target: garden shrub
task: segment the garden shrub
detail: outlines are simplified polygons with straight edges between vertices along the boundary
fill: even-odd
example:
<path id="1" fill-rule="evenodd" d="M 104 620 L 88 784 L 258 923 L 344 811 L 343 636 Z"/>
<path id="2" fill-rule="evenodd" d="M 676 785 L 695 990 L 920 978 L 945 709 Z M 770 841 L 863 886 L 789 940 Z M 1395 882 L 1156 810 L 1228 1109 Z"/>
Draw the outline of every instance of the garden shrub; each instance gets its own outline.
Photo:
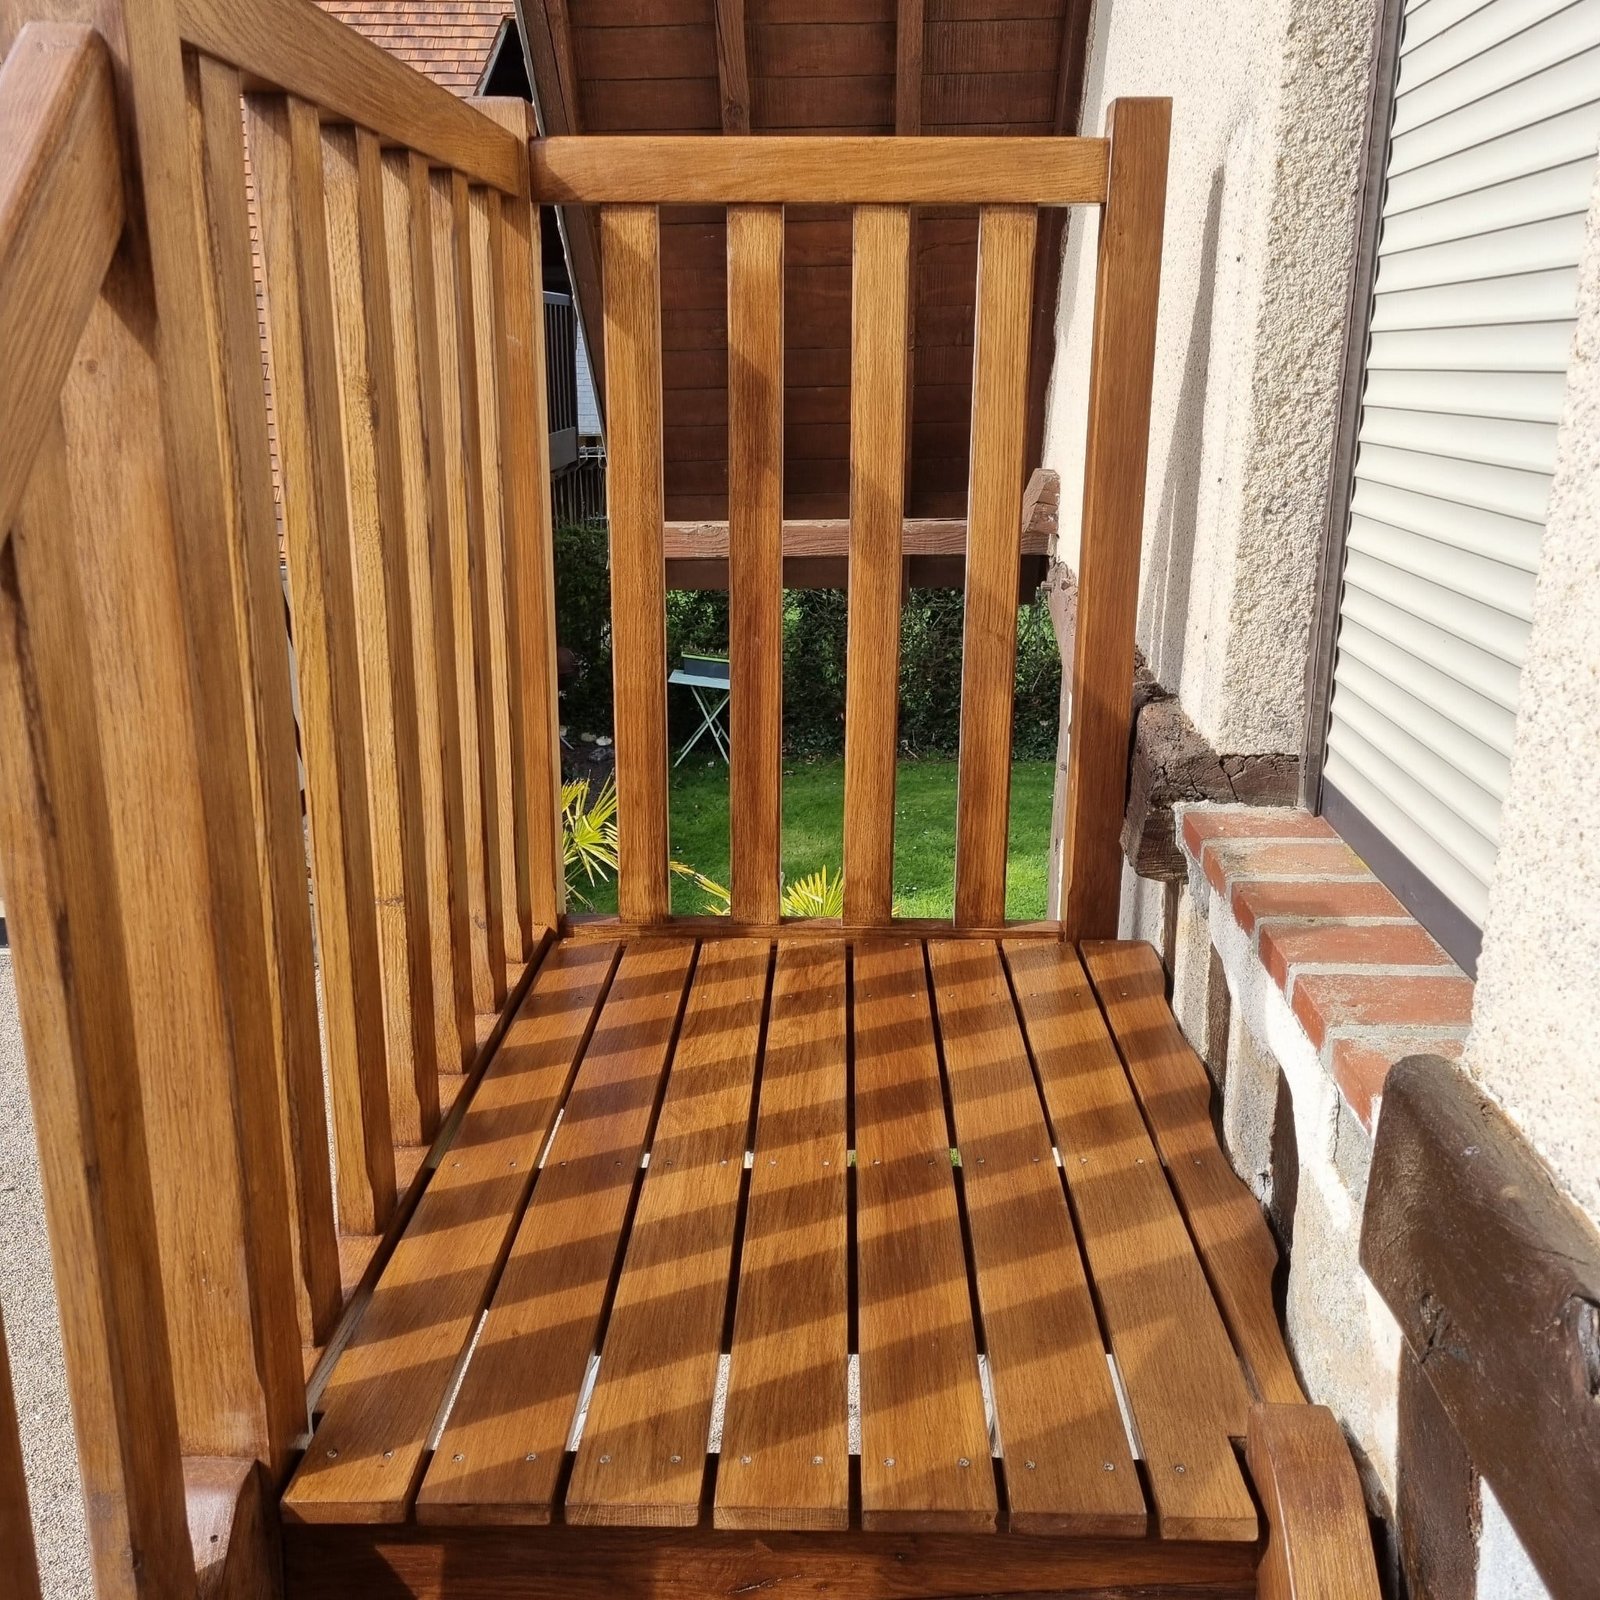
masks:
<path id="1" fill-rule="evenodd" d="M 843 750 L 847 635 L 847 596 L 840 590 L 787 590 L 783 596 L 785 752 L 796 757 L 836 755 Z M 903 606 L 900 677 L 900 741 L 910 755 L 953 755 L 958 747 L 964 597 L 959 590 L 913 589 Z M 604 527 L 562 528 L 555 545 L 558 638 L 580 658 L 579 671 L 562 689 L 562 720 L 573 732 L 612 733 L 609 603 Z M 1061 674 L 1060 656 L 1043 599 L 1019 607 L 1014 714 L 1014 753 L 1018 759 L 1050 759 L 1055 753 Z M 670 591 L 667 597 L 668 658 L 674 663 L 684 651 L 725 654 L 728 641 L 728 597 L 725 591 Z M 687 693 L 670 696 L 674 743 L 689 734 L 700 715 Z"/>

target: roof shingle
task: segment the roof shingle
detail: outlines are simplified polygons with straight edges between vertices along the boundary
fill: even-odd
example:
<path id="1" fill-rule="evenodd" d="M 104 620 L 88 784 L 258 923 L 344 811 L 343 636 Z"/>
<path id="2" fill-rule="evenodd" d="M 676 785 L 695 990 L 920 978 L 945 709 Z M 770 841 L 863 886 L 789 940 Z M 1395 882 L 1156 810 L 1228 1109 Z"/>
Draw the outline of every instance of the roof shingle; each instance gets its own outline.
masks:
<path id="1" fill-rule="evenodd" d="M 513 11 L 505 0 L 317 0 L 327 12 L 351 26 L 404 62 L 460 96 L 475 94 L 502 23 Z"/>

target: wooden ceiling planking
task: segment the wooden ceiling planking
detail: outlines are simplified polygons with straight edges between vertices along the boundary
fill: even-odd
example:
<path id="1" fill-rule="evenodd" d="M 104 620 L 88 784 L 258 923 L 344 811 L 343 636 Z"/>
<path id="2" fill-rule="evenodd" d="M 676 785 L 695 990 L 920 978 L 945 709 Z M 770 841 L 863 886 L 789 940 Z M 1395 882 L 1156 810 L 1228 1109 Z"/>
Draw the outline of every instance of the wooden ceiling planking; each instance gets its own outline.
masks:
<path id="1" fill-rule="evenodd" d="M 557 57 L 576 78 L 577 127 L 588 133 L 710 133 L 721 131 L 819 133 L 1034 134 L 1075 131 L 1087 4 L 1081 0 L 526 0 L 540 8 Z M 792 207 L 785 225 L 785 511 L 790 517 L 848 515 L 851 220 L 846 210 Z M 662 211 L 661 241 L 666 515 L 679 520 L 725 517 L 727 396 L 726 225 L 719 210 L 675 208 Z M 916 229 L 908 516 L 939 516 L 965 513 L 978 224 L 973 208 L 928 208 Z M 1056 262 L 1041 265 L 1034 363 L 1048 360 L 1059 234 L 1050 242 Z M 1027 465 L 1036 465 L 1045 385 L 1036 369 Z M 912 19 L 916 37 L 900 37 L 902 18 Z"/>

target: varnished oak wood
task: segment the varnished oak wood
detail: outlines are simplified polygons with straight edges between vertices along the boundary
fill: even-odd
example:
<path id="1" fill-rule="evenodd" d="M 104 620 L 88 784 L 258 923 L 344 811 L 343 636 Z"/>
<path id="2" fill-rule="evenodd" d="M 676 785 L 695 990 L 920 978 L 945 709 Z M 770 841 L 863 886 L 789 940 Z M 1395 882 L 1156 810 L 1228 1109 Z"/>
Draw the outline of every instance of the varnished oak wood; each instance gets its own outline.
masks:
<path id="1" fill-rule="evenodd" d="M 326 129 L 323 136 L 329 251 L 341 385 L 347 500 L 352 538 L 356 633 L 360 657 L 374 892 L 383 1000 L 391 1125 L 398 1143 L 426 1144 L 437 1127 L 438 1111 L 426 858 L 423 830 L 399 410 L 380 149 L 376 138 L 363 130 Z"/>
<path id="2" fill-rule="evenodd" d="M 738 1276 L 728 1392 L 713 1518 L 718 1528 L 839 1530 L 848 1526 L 850 1514 L 848 1411 L 847 984 L 845 950 L 837 943 L 778 948 L 752 1156 L 749 1202 Z"/>
<path id="3" fill-rule="evenodd" d="M 255 804 L 258 869 L 264 886 L 282 1162 L 291 1180 L 288 1191 L 302 1336 L 311 1344 L 326 1340 L 341 1309 L 309 896 L 282 583 L 276 535 L 246 187 L 238 74 L 220 63 L 197 57 L 188 73 L 190 112 L 199 137 L 196 178 L 203 197 L 208 262 L 203 309 L 225 381 L 221 398 L 228 515 L 225 533 L 233 548 L 234 602 L 241 620 L 239 666 L 251 727 L 250 762 Z"/>
<path id="4" fill-rule="evenodd" d="M 601 226 L 606 287 L 607 405 L 609 420 L 608 493 L 611 541 L 612 623 L 619 871 L 618 902 L 621 915 L 643 921 L 660 920 L 669 912 L 668 849 L 665 581 L 662 530 L 660 251 L 658 216 L 653 204 L 605 208 Z"/>
<path id="5" fill-rule="evenodd" d="M 535 198 L 551 204 L 711 204 L 770 203 L 831 205 L 986 204 L 1063 205 L 1100 202 L 1107 194 L 1108 143 L 1103 139 L 926 137 L 912 141 L 891 138 L 834 136 L 825 141 L 804 136 L 720 137 L 655 136 L 647 140 L 593 135 L 544 139 L 531 147 L 531 181 Z"/>
<path id="6" fill-rule="evenodd" d="M 274 86 L 326 109 L 336 119 L 361 125 L 390 142 L 417 150 L 434 162 L 510 193 L 521 191 L 526 166 L 517 140 L 449 92 L 334 17 L 300 0 L 265 0 L 246 8 L 221 0 L 175 0 L 176 30 L 187 43 L 242 70 L 257 88 Z"/>
<path id="7" fill-rule="evenodd" d="M 922 945 L 908 942 L 858 945 L 852 955 L 857 1279 L 860 1354 L 862 1527 L 878 1531 L 951 1531 L 995 1528 L 997 1501 L 978 1365 L 966 1264 Z"/>
<path id="8" fill-rule="evenodd" d="M 1143 1450 L 1160 1532 L 1167 1538 L 1252 1538 L 1257 1530 L 1254 1509 L 1237 1467 L 1231 1440 L 1243 1436 L 1250 1397 L 1206 1279 L 1086 979 L 1069 945 L 1041 943 L 1007 945 L 1006 954 L 1094 1283 Z"/>
<path id="9" fill-rule="evenodd" d="M 782 757 L 783 212 L 781 207 L 734 207 L 728 215 L 729 422 L 729 640 L 731 668 L 729 811 L 732 913 L 755 921 L 773 921 L 779 915 Z"/>
<path id="10" fill-rule="evenodd" d="M 448 569 L 448 486 L 444 481 L 438 340 L 432 246 L 431 194 L 426 160 L 412 151 L 385 151 L 383 189 L 394 332 L 398 437 L 402 471 L 418 748 L 420 815 L 423 832 L 433 1005 L 432 1055 L 440 1074 L 457 1074 L 469 1064 L 475 1044 L 468 933 L 454 637 Z"/>
<path id="11" fill-rule="evenodd" d="M 514 723 L 509 676 L 513 660 L 507 556 L 504 459 L 514 443 L 502 435 L 499 354 L 507 339 L 497 281 L 496 259 L 502 239 L 501 197 L 492 191 L 473 190 L 468 208 L 474 308 L 471 330 L 476 346 L 475 367 L 479 389 L 478 434 L 482 457 L 483 539 L 475 601 L 482 607 L 480 635 L 487 643 L 480 657 L 480 747 L 484 755 L 486 818 L 493 821 L 492 839 L 486 830 L 486 852 L 498 899 L 501 930 L 500 961 L 521 959 L 525 924 L 520 907 L 527 874 L 525 842 L 519 868 L 512 744 Z"/>
<path id="12" fill-rule="evenodd" d="M 812 557 L 848 556 L 849 549 L 849 519 L 785 518 L 782 527 L 782 553 L 786 561 Z M 726 521 L 668 522 L 665 527 L 664 553 L 669 561 L 726 560 L 730 550 L 730 527 Z M 967 524 L 965 518 L 905 518 L 899 547 L 904 556 L 965 556 L 967 549 Z M 1019 551 L 1025 555 L 1044 555 L 1049 547 L 1049 530 L 1024 523 Z"/>
<path id="13" fill-rule="evenodd" d="M 376 1235 L 395 1207 L 395 1180 L 374 898 L 364 733 L 332 286 L 327 239 L 320 127 L 315 109 L 301 101 L 252 96 L 247 101 L 247 122 L 259 213 L 270 365 L 279 448 L 282 524 L 299 687 L 301 747 L 312 858 L 338 1212 L 344 1231 Z"/>
<path id="14" fill-rule="evenodd" d="M 1086 942 L 1082 955 L 1209 1276 L 1212 1288 L 1258 1400 L 1289 1404 L 1304 1400 L 1278 1324 L 1272 1286 L 1278 1263 L 1277 1248 L 1258 1204 L 1239 1180 L 1217 1140 L 1210 1112 L 1211 1083 L 1204 1066 L 1184 1037 L 1166 1001 L 1164 972 L 1154 948 L 1143 942 Z"/>
<path id="15" fill-rule="evenodd" d="M 0 1557 L 15 1587 L 16 1600 L 42 1600 L 25 1471 L 3 1320 L 0 1318 Z"/>
<path id="16" fill-rule="evenodd" d="M 1016 624 L 1016 574 L 1020 550 L 1028 357 L 1027 311 L 1033 284 L 1037 210 L 988 206 L 980 214 L 969 507 L 964 609 L 955 873 L 955 918 L 958 923 L 991 923 L 1004 918 L 1009 814 Z"/>
<path id="17" fill-rule="evenodd" d="M 700 1520 L 705 1471 L 705 1445 L 712 1412 L 770 959 L 765 941 L 735 941 L 701 952 L 606 1333 L 602 1370 L 591 1398 L 582 1441 L 564 1499 L 568 1523 L 692 1526 Z"/>
<path id="18" fill-rule="evenodd" d="M 502 311 L 503 336 L 497 345 L 502 437 L 521 442 L 502 452 L 503 502 L 506 509 L 507 597 L 516 658 L 510 673 L 514 802 L 518 805 L 518 919 L 535 927 L 552 927 L 565 909 L 565 873 L 560 815 L 561 762 L 557 694 L 552 512 L 548 484 L 548 430 L 540 210 L 519 198 L 501 200 L 501 230 L 496 242 L 496 295 Z M 526 101 L 484 100 L 481 109 L 525 138 L 533 131 Z"/>
<path id="19" fill-rule="evenodd" d="M 486 894 L 484 819 L 478 715 L 475 619 L 472 576 L 473 524 L 481 514 L 476 475 L 481 464 L 476 442 L 476 378 L 468 372 L 475 352 L 461 334 L 469 312 L 461 297 L 471 295 L 471 285 L 461 281 L 455 239 L 455 183 L 451 174 L 435 172 L 431 176 L 435 299 L 440 367 L 439 461 L 447 488 L 446 521 L 455 663 L 454 674 L 460 747 L 462 827 L 464 836 L 471 994 L 477 1014 L 495 1011 L 498 964 L 491 963 Z"/>
<path id="20" fill-rule="evenodd" d="M 851 823 L 844 840 L 845 917 L 855 922 L 887 922 L 892 910 L 895 773 L 897 752 L 901 530 L 904 512 L 905 440 L 909 426 L 906 351 L 909 309 L 909 210 L 904 207 L 866 206 L 854 214 L 851 386 L 851 519 L 847 633 L 844 806 Z"/>
<path id="21" fill-rule="evenodd" d="M 1255 1545 L 1200 1545 L 1137 1540 L 1066 1540 L 1032 1537 L 998 1539 L 992 1534 L 755 1533 L 738 1535 L 718 1531 L 555 1527 L 520 1529 L 287 1529 L 287 1583 L 296 1600 L 346 1600 L 349 1595 L 399 1591 L 422 1600 L 483 1600 L 510 1593 L 533 1600 L 614 1600 L 618 1594 L 650 1593 L 657 1600 L 703 1600 L 706 1595 L 758 1594 L 804 1584 L 841 1600 L 925 1600 L 957 1594 L 1054 1600 L 1078 1594 L 1098 1600 L 1147 1600 L 1169 1584 L 1177 1593 L 1217 1600 L 1253 1600 Z"/>
<path id="22" fill-rule="evenodd" d="M 516 1235 L 462 1385 L 416 1500 L 420 1521 L 548 1522 L 579 1389 L 595 1342 L 623 1229 L 691 970 L 695 947 L 686 943 L 626 950 Z"/>
<path id="23" fill-rule="evenodd" d="M 676 916 L 661 922 L 641 923 L 603 914 L 575 914 L 562 919 L 562 936 L 578 940 L 629 938 L 693 938 L 708 940 L 764 935 L 790 941 L 806 940 L 847 941 L 889 935 L 961 939 L 1036 938 L 1060 940 L 1061 925 L 1052 921 L 1021 921 L 986 927 L 960 928 L 940 918 L 894 918 L 886 924 L 827 918 L 785 917 L 774 923 L 760 923 L 724 916 Z"/>
<path id="24" fill-rule="evenodd" d="M 1113 937 L 1117 930 L 1122 861 L 1119 842 L 1125 797 L 1133 660 L 1171 106 L 1169 100 L 1125 99 L 1113 102 L 1106 115 L 1112 167 L 1100 227 L 1078 580 L 1078 600 L 1066 785 L 1064 920 L 1073 938 Z"/>
<path id="25" fill-rule="evenodd" d="M 617 956 L 613 946 L 562 947 L 547 958 L 493 1058 L 409 1225 L 380 1277 L 357 1332 L 334 1369 L 322 1399 L 322 1417 L 310 1448 L 283 1501 L 284 1516 L 295 1521 L 397 1521 L 406 1515 L 423 1468 L 428 1435 L 459 1359 L 497 1280 L 510 1237 L 535 1180 L 537 1161 L 591 1033 Z"/>
<path id="26" fill-rule="evenodd" d="M 961 1165 L 964 1200 L 999 1431 L 1006 1448 L 1010 1529 L 1028 1533 L 1143 1534 L 1149 1517 L 1114 1393 L 1094 1306 L 1004 967 L 995 946 L 986 943 L 929 941 L 928 954 L 942 1052 Z"/>
<path id="27" fill-rule="evenodd" d="M 56 413 L 61 384 L 123 228 L 123 185 L 109 57 L 104 42 L 87 26 L 31 22 L 24 27 L 0 65 L 0 348 L 8 353 L 0 374 L 0 540 L 9 532 L 38 449 Z"/>
<path id="28" fill-rule="evenodd" d="M 68 441 L 58 408 L 37 457 L 28 493 L 0 561 L 0 844 L 29 1087 L 46 1203 L 93 1572 L 100 1593 L 126 1600 L 192 1596 L 194 1580 L 184 1516 L 176 1404 L 166 1323 L 150 1158 L 138 1074 L 130 1068 L 134 1021 L 132 973 L 124 950 L 107 778 L 92 681 L 81 664 L 92 621 L 76 556 Z M 90 313 L 85 346 L 91 359 L 116 345 L 110 309 L 99 303 Z M 161 506 L 162 487 L 147 441 L 135 507 Z"/>
<path id="29" fill-rule="evenodd" d="M 1257 1404 L 1250 1412 L 1247 1460 L 1269 1525 L 1268 1544 L 1258 1573 L 1259 1600 L 1376 1600 L 1380 1593 L 1369 1534 L 1365 1502 L 1350 1451 L 1333 1413 L 1323 1406 Z"/>

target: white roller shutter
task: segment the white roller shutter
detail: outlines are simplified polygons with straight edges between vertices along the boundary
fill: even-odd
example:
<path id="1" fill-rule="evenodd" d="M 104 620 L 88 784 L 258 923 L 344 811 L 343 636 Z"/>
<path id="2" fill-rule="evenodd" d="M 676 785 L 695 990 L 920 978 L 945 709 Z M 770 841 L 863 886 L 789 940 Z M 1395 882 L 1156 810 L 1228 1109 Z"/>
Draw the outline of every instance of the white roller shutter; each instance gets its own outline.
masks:
<path id="1" fill-rule="evenodd" d="M 1408 0 L 1405 8 L 1380 230 L 1323 779 L 1325 809 L 1353 811 L 1473 927 L 1481 927 L 1495 854 L 1574 320 L 1578 263 L 1600 136 L 1600 0 Z"/>

